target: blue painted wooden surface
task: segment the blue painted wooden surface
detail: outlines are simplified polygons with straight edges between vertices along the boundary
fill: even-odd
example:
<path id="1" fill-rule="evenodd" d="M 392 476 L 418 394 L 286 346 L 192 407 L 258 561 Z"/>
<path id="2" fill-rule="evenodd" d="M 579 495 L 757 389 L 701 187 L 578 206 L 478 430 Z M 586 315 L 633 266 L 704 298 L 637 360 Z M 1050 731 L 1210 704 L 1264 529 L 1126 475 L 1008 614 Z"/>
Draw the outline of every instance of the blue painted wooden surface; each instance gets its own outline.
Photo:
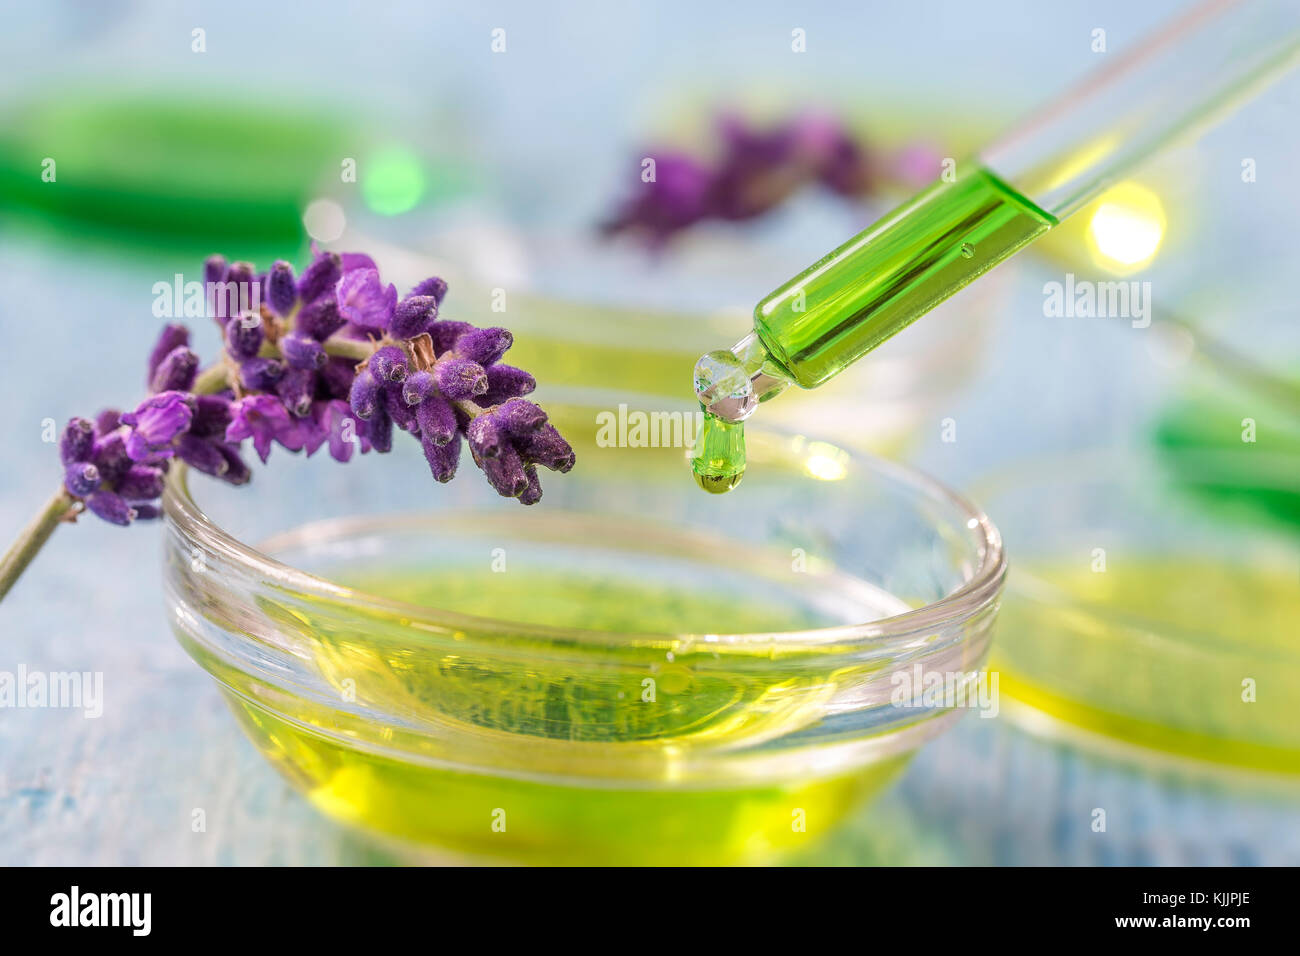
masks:
<path id="1" fill-rule="evenodd" d="M 245 742 L 211 682 L 174 643 L 166 626 L 158 577 L 156 529 L 119 530 L 93 521 L 61 531 L 0 611 L 0 670 L 102 671 L 106 703 L 98 720 L 73 711 L 0 709 L 0 864 L 239 864 L 383 861 L 386 855 L 321 818 Z M 899 785 L 845 831 L 825 857 L 838 862 L 1300 862 L 1300 811 L 1285 801 L 1146 774 L 1039 743 L 1002 720 L 968 719 L 922 753 Z M 507 199 L 539 217 L 547 200 L 569 226 L 593 220 L 618 167 L 649 121 L 626 111 L 643 84 L 672 87 L 684 64 L 709 62 L 720 76 L 755 61 L 751 47 L 769 31 L 783 50 L 790 25 L 780 3 L 756 3 L 744 29 L 692 4 L 688 31 L 671 15 L 627 24 L 599 3 L 542 15 L 518 7 L 510 19 L 512 54 L 493 65 L 495 80 L 481 84 L 480 48 L 467 41 L 435 64 L 400 50 L 421 40 L 420 10 L 352 25 L 384 56 L 371 77 L 400 116 L 416 115 L 434 88 L 478 97 L 465 108 L 480 118 L 481 151 L 495 159 Z M 42 441 L 42 423 L 92 411 L 103 401 L 139 395 L 142 360 L 159 324 L 150 312 L 152 282 L 196 265 L 53 242 L 0 223 L 0 537 L 7 539 L 49 494 L 56 475 L 53 449 Z M 934 474 L 959 485 L 1046 436 L 1047 446 L 1121 441 L 1135 428 L 1129 410 L 1161 386 L 1164 372 L 1116 332 L 1044 327 L 1037 277 L 1018 285 L 983 378 L 959 402 L 962 441 L 945 446 L 924 435 L 914 456 Z M 1107 0 L 1082 6 L 1030 5 L 1020 10 L 1042 42 L 1020 58 L 998 53 L 1010 34 L 993 26 L 979 4 L 938 4 L 933 18 L 972 43 L 952 49 L 924 78 L 907 73 L 908 44 L 887 39 L 907 31 L 910 5 L 865 6 L 850 29 L 828 29 L 825 19 L 810 23 L 810 43 L 828 52 L 798 64 L 812 76 L 862 75 L 863 84 L 933 83 L 944 98 L 960 85 L 945 70 L 980 78 L 1001 109 L 1013 114 L 1043 91 L 1026 77 L 1078 75 L 1091 66 L 1088 53 L 1072 54 L 1099 17 L 1112 26 L 1112 42 L 1126 41 L 1162 14 L 1161 6 Z M 235 39 L 213 24 L 205 60 L 188 53 L 190 14 L 164 4 L 145 5 L 133 25 L 64 10 L 48 21 L 40 4 L 5 14 L 30 18 L 0 36 L 23 41 L 0 60 L 9 71 L 108 70 L 216 84 L 240 74 L 228 57 L 250 56 L 256 77 L 278 67 L 280 83 L 309 82 L 315 92 L 356 83 L 321 73 L 320 62 L 356 61 L 353 28 L 264 52 L 241 26 Z M 1288 254 L 1300 191 L 1289 172 L 1263 179 L 1295 154 L 1279 136 L 1294 128 L 1295 84 L 1286 96 L 1269 100 L 1255 121 L 1240 120 L 1205 166 L 1227 172 L 1205 185 L 1242 216 L 1242 234 L 1216 225 L 1220 243 L 1257 257 Z M 1105 407 L 1081 410 L 1063 403 L 1059 377 L 1103 376 L 1113 383 Z M 225 24 L 281 19 L 284 30 L 303 29 L 296 11 L 226 5 Z M 631 35 L 675 52 L 638 72 L 624 69 L 625 45 Z M 1193 287 L 1213 266 L 1190 256 L 1174 259 L 1163 290 Z M 1261 159 L 1261 182 L 1246 193 L 1234 179 L 1244 143 Z M 487 12 L 448 13 L 445 29 L 473 31 L 487 49 Z M 1093 807 L 1108 808 L 1109 832 L 1095 836 L 1088 825 Z M 990 60 L 1020 64 L 995 77 L 981 65 Z M 213 354 L 216 335 L 201 328 L 201 352 Z M 778 86 L 791 78 L 788 56 L 779 63 Z M 195 809 L 205 811 L 206 831 L 191 829 Z M 1281 210 L 1272 240 L 1258 233 Z M 885 38 L 857 50 L 853 35 Z"/>

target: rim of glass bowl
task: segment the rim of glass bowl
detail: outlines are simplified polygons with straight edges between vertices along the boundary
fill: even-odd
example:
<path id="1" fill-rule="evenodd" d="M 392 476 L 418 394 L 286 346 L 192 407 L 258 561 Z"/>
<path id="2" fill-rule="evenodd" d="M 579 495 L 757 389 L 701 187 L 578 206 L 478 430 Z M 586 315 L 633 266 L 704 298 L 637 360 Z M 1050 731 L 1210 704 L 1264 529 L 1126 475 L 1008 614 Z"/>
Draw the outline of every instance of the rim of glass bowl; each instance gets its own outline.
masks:
<path id="1" fill-rule="evenodd" d="M 928 632 L 956 625 L 977 615 L 997 600 L 1006 576 L 1007 562 L 1000 532 L 985 514 L 960 495 L 918 470 L 858 450 L 844 449 L 851 459 L 868 463 L 869 470 L 964 515 L 965 527 L 976 534 L 979 565 L 960 587 L 939 599 L 909 611 L 869 622 L 802 630 L 709 635 L 720 643 L 744 646 L 770 645 L 774 638 L 808 647 L 835 645 L 842 652 L 852 646 L 906 641 L 919 632 Z M 379 610 L 399 613 L 402 617 L 441 628 L 475 629 L 481 632 L 526 633 L 600 646 L 633 638 L 679 641 L 683 635 L 659 632 L 632 633 L 533 624 L 450 611 L 370 594 L 293 567 L 236 538 L 209 518 L 194 499 L 189 486 L 189 468 L 180 462 L 168 472 L 163 497 L 164 515 L 184 533 L 224 557 L 296 589 Z M 421 513 L 396 513 L 321 519 L 310 527 L 344 529 L 355 524 L 393 523 L 407 528 Z M 805 438 L 788 430 L 766 426 L 753 431 L 775 436 L 789 445 Z"/>

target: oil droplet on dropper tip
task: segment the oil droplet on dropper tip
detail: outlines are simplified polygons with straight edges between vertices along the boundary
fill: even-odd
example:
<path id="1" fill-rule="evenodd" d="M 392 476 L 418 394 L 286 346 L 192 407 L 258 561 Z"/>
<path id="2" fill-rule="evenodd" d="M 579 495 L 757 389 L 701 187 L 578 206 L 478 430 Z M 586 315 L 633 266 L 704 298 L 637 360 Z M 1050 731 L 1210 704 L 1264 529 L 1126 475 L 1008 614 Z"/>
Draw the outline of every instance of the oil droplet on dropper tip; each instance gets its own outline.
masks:
<path id="1" fill-rule="evenodd" d="M 743 478 L 746 464 L 745 440 L 743 423 L 728 422 L 705 411 L 702 429 L 697 439 L 692 461 L 692 468 L 697 486 L 712 494 L 724 494 L 738 486 Z"/>

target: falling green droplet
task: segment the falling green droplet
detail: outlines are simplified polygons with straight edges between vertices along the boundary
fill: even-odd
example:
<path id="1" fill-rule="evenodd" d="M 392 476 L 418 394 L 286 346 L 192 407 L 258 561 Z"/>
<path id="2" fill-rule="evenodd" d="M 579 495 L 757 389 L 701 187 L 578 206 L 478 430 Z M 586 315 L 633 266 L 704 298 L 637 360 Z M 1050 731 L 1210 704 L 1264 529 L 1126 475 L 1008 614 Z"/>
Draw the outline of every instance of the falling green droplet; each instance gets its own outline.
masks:
<path id="1" fill-rule="evenodd" d="M 723 494 L 735 488 L 743 479 L 746 463 L 744 423 L 730 423 L 705 411 L 703 424 L 696 443 L 692 461 L 692 467 L 696 482 L 702 489 L 713 494 Z"/>

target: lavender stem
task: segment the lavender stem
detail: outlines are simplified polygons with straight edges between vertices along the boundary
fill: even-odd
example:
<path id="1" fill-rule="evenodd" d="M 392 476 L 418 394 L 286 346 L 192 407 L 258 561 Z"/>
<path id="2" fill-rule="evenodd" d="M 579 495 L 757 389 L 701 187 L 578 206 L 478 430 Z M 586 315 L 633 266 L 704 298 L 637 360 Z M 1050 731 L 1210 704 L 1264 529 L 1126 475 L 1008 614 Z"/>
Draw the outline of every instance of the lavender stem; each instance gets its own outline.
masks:
<path id="1" fill-rule="evenodd" d="M 0 600 L 2 600 L 75 504 L 75 500 L 61 487 L 19 535 L 13 544 L 0 560 Z"/>

